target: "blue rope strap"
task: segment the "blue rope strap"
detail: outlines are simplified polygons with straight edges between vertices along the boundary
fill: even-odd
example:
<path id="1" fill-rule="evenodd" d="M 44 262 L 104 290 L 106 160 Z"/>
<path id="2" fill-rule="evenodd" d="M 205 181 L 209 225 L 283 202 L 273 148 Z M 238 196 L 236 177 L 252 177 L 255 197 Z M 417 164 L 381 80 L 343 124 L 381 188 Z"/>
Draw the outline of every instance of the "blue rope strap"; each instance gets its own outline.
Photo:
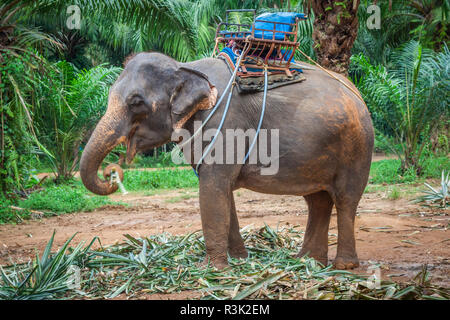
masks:
<path id="1" fill-rule="evenodd" d="M 265 80 L 264 89 L 262 108 L 260 117 L 256 133 L 254 138 L 244 159 L 243 163 L 245 163 L 249 156 L 256 142 L 262 125 L 263 119 L 265 112 L 266 100 L 268 85 L 268 71 L 266 66 L 264 69 Z"/>

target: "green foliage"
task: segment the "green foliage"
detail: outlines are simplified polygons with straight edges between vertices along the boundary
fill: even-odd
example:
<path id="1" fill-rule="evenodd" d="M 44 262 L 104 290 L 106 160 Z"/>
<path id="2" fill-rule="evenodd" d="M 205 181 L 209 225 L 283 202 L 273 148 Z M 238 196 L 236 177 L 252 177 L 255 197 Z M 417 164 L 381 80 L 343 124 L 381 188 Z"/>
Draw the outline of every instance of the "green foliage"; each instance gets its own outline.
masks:
<path id="1" fill-rule="evenodd" d="M 392 21 L 396 24 L 401 23 L 410 27 L 409 33 L 417 39 L 420 39 L 422 44 L 427 47 L 436 49 L 440 49 L 442 45 L 450 40 L 447 32 L 448 28 L 448 15 L 450 11 L 450 4 L 448 0 L 428 0 L 414 1 L 411 0 L 407 1 L 395 1 L 398 2 L 388 15 L 388 22 Z"/>
<path id="2" fill-rule="evenodd" d="M 198 179 L 195 175 L 192 170 L 186 169 L 159 169 L 154 171 L 132 170 L 127 170 L 124 174 L 124 185 L 127 191 L 138 191 L 154 189 L 163 189 L 186 188 L 198 186 Z"/>
<path id="3" fill-rule="evenodd" d="M 134 52 L 149 51 L 159 51 L 169 55 L 180 61 L 187 61 L 209 56 L 214 46 L 214 37 L 217 23 L 224 18 L 226 9 L 233 9 L 250 8 L 257 9 L 258 13 L 270 10 L 303 12 L 304 0 L 282 1 L 248 0 L 244 1 L 228 0 L 155 0 L 121 1 L 117 2 L 84 0 L 73 1 L 57 0 L 43 3 L 53 4 L 53 10 L 49 5 L 35 6 L 25 19 L 28 24 L 41 27 L 61 43 L 64 47 L 49 53 L 54 59 L 69 61 L 80 67 L 90 67 L 106 61 L 119 66 L 127 55 Z M 72 4 L 77 4 L 82 8 L 83 16 L 90 18 L 81 20 L 81 30 L 68 30 L 65 25 L 67 17 L 65 9 Z M 307 22 L 302 22 L 300 27 L 307 29 L 300 30 L 303 37 L 300 42 L 302 50 L 312 56 L 312 19 Z M 234 15 L 235 21 L 239 21 L 239 15 Z"/>
<path id="4" fill-rule="evenodd" d="M 382 153 L 389 154 L 393 152 L 392 149 L 394 148 L 398 149 L 398 148 L 391 139 L 385 135 L 381 133 L 376 129 L 375 129 L 374 150 L 374 152 L 378 153 Z"/>
<path id="5" fill-rule="evenodd" d="M 92 12 L 95 20 L 105 22 L 91 27 L 97 29 L 95 34 L 112 48 L 127 51 L 155 50 L 164 52 L 181 61 L 192 60 L 198 57 L 203 52 L 208 50 L 213 44 L 213 30 L 208 25 L 214 12 L 213 6 L 216 2 L 209 0 L 194 1 L 188 0 L 152 0 L 146 1 L 138 0 L 134 1 L 100 2 L 96 1 L 82 1 L 87 12 Z"/>
<path id="6" fill-rule="evenodd" d="M 77 212 L 84 211 L 91 211 L 99 207 L 110 204 L 115 204 L 106 197 L 105 197 L 88 194 L 83 186 L 79 182 L 69 185 L 52 185 L 48 186 L 43 190 L 32 193 L 27 199 L 19 201 L 19 206 L 22 208 L 37 210 L 42 211 L 46 214 L 51 215 L 56 214 Z"/>
<path id="7" fill-rule="evenodd" d="M 424 47 L 431 48 L 439 50 L 444 43 L 448 42 L 448 13 L 450 8 L 448 0 L 421 0 L 417 1 L 407 0 L 381 0 L 376 3 L 380 8 L 381 17 L 380 25 L 381 29 L 375 29 L 369 30 L 366 24 L 368 19 L 371 14 L 367 13 L 367 7 L 373 4 L 373 1 L 361 1 L 358 12 L 358 18 L 360 22 L 357 39 L 352 50 L 353 54 L 358 54 L 362 53 L 369 58 L 372 63 L 387 65 L 389 53 L 394 48 L 398 47 L 412 39 L 420 41 Z"/>
<path id="8" fill-rule="evenodd" d="M 435 157 L 431 155 L 430 155 L 423 160 L 422 165 L 423 169 L 422 170 L 422 177 L 427 178 L 439 178 L 442 171 L 442 170 L 449 171 L 450 169 L 450 158 L 447 156 Z"/>
<path id="9" fill-rule="evenodd" d="M 4 63 L 0 63 L 0 68 L 8 81 L 3 83 L 0 95 L 4 104 L 0 105 L 1 117 L 2 156 L 0 164 L 1 190 L 24 189 L 31 187 L 36 182 L 33 178 L 31 166 L 37 154 L 45 155 L 58 180 L 70 178 L 79 160 L 79 148 L 83 140 L 104 112 L 107 101 L 109 87 L 120 72 L 120 68 L 108 68 L 102 65 L 86 71 L 76 71 L 72 65 L 66 62 L 60 62 L 47 66 L 49 71 L 42 73 L 35 73 L 25 52 L 22 57 L 18 58 L 4 54 Z"/>
<path id="10" fill-rule="evenodd" d="M 380 183 L 394 184 L 397 183 L 411 183 L 416 181 L 417 177 L 415 171 L 410 169 L 403 173 L 401 169 L 401 160 L 390 159 L 388 160 L 383 160 L 372 163 L 370 172 L 370 176 L 369 183 L 379 184 Z"/>
<path id="11" fill-rule="evenodd" d="M 372 65 L 364 55 L 352 56 L 353 67 L 360 75 L 356 83 L 374 117 L 374 123 L 382 133 L 391 134 L 393 142 L 400 147 L 400 151 L 393 150 L 401 160 L 403 171 L 413 167 L 419 174 L 421 169 L 420 162 L 423 152 L 429 141 L 430 134 L 438 124 L 442 117 L 447 118 L 450 110 L 448 106 L 450 87 L 450 51 L 446 45 L 440 54 L 424 48 L 417 41 L 411 41 L 391 52 L 389 69 L 382 65 Z"/>
<path id="12" fill-rule="evenodd" d="M 30 163 L 39 148 L 41 152 L 48 152 L 38 141 L 33 122 L 34 106 L 35 99 L 33 81 L 35 72 L 43 72 L 47 65 L 46 61 L 33 48 L 39 46 L 41 50 L 49 46 L 61 47 L 59 43 L 47 35 L 33 28 L 26 28 L 18 22 L 21 10 L 32 2 L 22 3 L 15 1 L 4 1 L 0 6 L 0 148 L 1 152 L 0 167 L 0 192 L 5 193 L 15 190 L 25 189 L 32 184 L 30 169 Z"/>
<path id="13" fill-rule="evenodd" d="M 428 204 L 437 204 L 443 208 L 450 205 L 449 201 L 450 199 L 450 195 L 449 191 L 450 187 L 450 173 L 445 174 L 445 171 L 442 171 L 441 180 L 441 184 L 440 189 L 433 188 L 432 186 L 427 183 L 423 184 L 429 189 L 424 191 L 425 195 L 422 196 L 416 199 L 416 202 L 424 202 Z"/>
<path id="14" fill-rule="evenodd" d="M 14 224 L 22 222 L 24 220 L 29 218 L 31 213 L 27 210 L 14 210 L 11 206 L 15 206 L 17 201 L 10 199 L 5 198 L 4 196 L 0 194 L 0 224 L 5 224 L 7 223 Z"/>
<path id="15" fill-rule="evenodd" d="M 401 167 L 401 161 L 396 159 L 390 159 L 373 162 L 371 166 L 369 183 L 378 184 L 384 183 L 388 184 L 407 183 L 414 183 L 418 181 L 418 178 L 414 169 L 413 168 L 403 171 Z M 422 172 L 421 179 L 428 178 L 440 178 L 442 170 L 450 171 L 450 159 L 447 157 L 427 157 L 422 163 Z"/>
<path id="16" fill-rule="evenodd" d="M 52 65 L 50 71 L 44 76 L 37 77 L 35 81 L 35 93 L 37 97 L 34 123 L 39 133 L 41 142 L 50 153 L 49 160 L 52 170 L 56 175 L 58 180 L 71 178 L 79 160 L 79 152 L 80 146 L 105 111 L 109 89 L 122 69 L 101 65 L 87 70 L 77 71 L 74 66 L 69 63 L 62 61 Z"/>
<path id="17" fill-rule="evenodd" d="M 37 63 L 33 59 L 31 53 L 24 52 L 21 57 L 17 57 L 6 52 L 1 54 L 0 63 L 1 78 L 0 83 L 0 140 L 1 148 L 0 171 L 0 191 L 5 192 L 12 189 L 23 189 L 32 185 L 30 164 L 37 151 L 39 145 L 32 120 L 33 113 L 33 107 L 30 103 L 34 97 L 33 95 L 32 78 L 30 74 L 35 66 L 31 63 Z"/>
<path id="18" fill-rule="evenodd" d="M 136 156 L 133 162 L 133 166 L 140 168 L 159 168 L 172 167 L 183 166 L 183 164 L 178 165 L 178 164 L 173 163 L 171 157 L 171 153 L 169 152 L 160 152 L 157 157 L 140 155 Z"/>
<path id="19" fill-rule="evenodd" d="M 391 188 L 388 193 L 388 199 L 392 200 L 396 200 L 400 198 L 401 194 L 400 190 L 396 187 L 395 186 Z"/>

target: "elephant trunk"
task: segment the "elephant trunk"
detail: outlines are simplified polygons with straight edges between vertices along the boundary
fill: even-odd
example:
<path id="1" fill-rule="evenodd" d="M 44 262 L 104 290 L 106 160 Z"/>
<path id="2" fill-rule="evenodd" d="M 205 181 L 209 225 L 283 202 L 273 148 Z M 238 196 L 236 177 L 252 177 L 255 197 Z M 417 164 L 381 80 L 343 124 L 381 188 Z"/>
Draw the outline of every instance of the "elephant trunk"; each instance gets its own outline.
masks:
<path id="1" fill-rule="evenodd" d="M 83 152 L 80 162 L 80 175 L 83 183 L 87 189 L 96 194 L 101 195 L 108 195 L 116 191 L 118 187 L 116 184 L 112 184 L 107 180 L 101 180 L 98 176 L 98 171 L 104 159 L 118 144 L 126 141 L 126 136 L 122 134 L 123 128 L 126 121 L 124 114 L 120 114 L 118 106 L 111 105 L 110 99 L 108 110 L 96 127 L 89 140 Z M 110 171 L 105 169 L 103 178 L 107 179 Z"/>

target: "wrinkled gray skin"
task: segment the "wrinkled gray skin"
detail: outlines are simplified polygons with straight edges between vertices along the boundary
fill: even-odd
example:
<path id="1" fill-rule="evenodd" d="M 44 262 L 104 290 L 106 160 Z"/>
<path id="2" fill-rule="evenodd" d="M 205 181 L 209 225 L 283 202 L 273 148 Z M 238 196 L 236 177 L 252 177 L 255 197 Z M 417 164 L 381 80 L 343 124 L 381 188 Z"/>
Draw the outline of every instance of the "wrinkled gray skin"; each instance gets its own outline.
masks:
<path id="1" fill-rule="evenodd" d="M 337 254 L 334 263 L 336 268 L 345 269 L 357 267 L 359 263 L 355 247 L 354 222 L 357 207 L 368 179 L 373 143 L 373 128 L 369 113 L 365 105 L 353 92 L 321 70 L 305 70 L 306 81 L 268 91 L 267 104 L 262 129 L 279 129 L 279 172 L 274 175 L 260 175 L 261 164 L 235 164 L 231 165 L 205 164 L 200 165 L 200 209 L 207 256 L 214 265 L 221 268 L 227 265 L 227 252 L 234 257 L 248 257 L 240 233 L 233 195 L 234 189 L 245 188 L 262 193 L 304 196 L 308 204 L 309 214 L 304 241 L 299 256 L 307 254 L 324 264 L 328 264 L 328 230 L 333 204 L 337 210 L 338 237 Z M 231 75 L 223 60 L 210 58 L 188 63 L 180 63 L 164 55 L 156 53 L 140 53 L 130 60 L 110 91 L 108 109 L 93 133 L 83 153 L 80 166 L 82 180 L 85 186 L 94 193 L 108 195 L 118 188 L 98 178 L 97 172 L 105 156 L 119 143 L 127 143 L 127 161 L 131 161 L 137 151 L 145 151 L 169 142 L 175 125 L 192 110 L 210 96 L 212 85 L 217 88 L 220 97 Z M 228 128 L 240 128 L 244 130 L 257 127 L 262 103 L 262 93 L 239 94 L 236 89 L 222 131 Z M 205 119 L 209 111 L 199 110 L 182 126 L 193 134 L 193 121 Z M 204 128 L 217 128 L 223 111 L 224 103 Z M 352 87 L 356 89 L 347 79 L 335 74 Z"/>

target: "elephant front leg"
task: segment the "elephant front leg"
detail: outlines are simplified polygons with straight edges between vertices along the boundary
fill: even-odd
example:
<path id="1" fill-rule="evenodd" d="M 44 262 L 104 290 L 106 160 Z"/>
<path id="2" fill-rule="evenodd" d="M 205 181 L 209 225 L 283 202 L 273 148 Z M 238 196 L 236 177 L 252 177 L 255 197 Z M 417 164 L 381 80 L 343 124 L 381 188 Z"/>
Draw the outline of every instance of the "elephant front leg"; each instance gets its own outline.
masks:
<path id="1" fill-rule="evenodd" d="M 244 242 L 241 236 L 239 224 L 235 206 L 234 197 L 231 193 L 231 197 L 230 228 L 228 242 L 228 251 L 230 256 L 234 258 L 248 258 L 248 253 L 245 247 Z"/>
<path id="2" fill-rule="evenodd" d="M 211 181 L 203 182 L 201 178 L 200 183 L 200 207 L 202 226 L 206 248 L 206 254 L 205 263 L 210 263 L 217 268 L 221 269 L 228 266 L 228 258 L 227 254 L 230 228 L 230 221 L 231 203 L 230 199 L 232 195 L 231 189 L 214 181 L 210 182 Z"/>

